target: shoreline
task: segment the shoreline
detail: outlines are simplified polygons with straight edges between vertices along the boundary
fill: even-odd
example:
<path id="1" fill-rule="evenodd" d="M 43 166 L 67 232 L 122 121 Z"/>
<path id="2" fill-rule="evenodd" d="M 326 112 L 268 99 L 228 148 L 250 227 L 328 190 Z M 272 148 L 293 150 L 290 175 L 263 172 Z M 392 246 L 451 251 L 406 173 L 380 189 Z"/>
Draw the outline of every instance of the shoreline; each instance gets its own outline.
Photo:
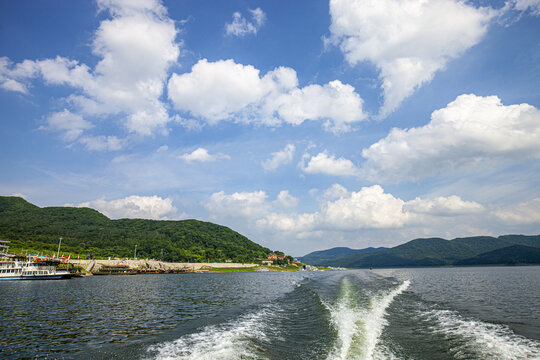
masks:
<path id="1" fill-rule="evenodd" d="M 210 271 L 212 269 L 223 268 L 227 269 L 228 268 L 246 269 L 260 267 L 260 264 L 222 263 L 172 263 L 154 260 L 123 260 L 119 259 L 111 260 L 103 260 L 99 259 L 89 260 L 84 260 L 70 259 L 69 264 L 80 267 L 87 273 L 91 273 L 98 272 L 105 267 L 124 266 L 133 270 L 147 270 L 159 272 L 176 272 Z"/>
<path id="2" fill-rule="evenodd" d="M 218 273 L 243 272 L 272 272 L 295 271 L 318 271 L 331 270 L 331 268 L 323 267 L 317 267 L 303 264 L 275 265 L 267 265 L 252 263 L 184 263 L 176 262 L 172 263 L 154 260 L 123 260 L 119 259 L 111 260 L 103 260 L 99 259 L 89 260 L 83 260 L 71 259 L 66 263 L 83 269 L 83 275 L 126 274 L 144 274 L 167 273 L 189 273 L 193 272 Z"/>

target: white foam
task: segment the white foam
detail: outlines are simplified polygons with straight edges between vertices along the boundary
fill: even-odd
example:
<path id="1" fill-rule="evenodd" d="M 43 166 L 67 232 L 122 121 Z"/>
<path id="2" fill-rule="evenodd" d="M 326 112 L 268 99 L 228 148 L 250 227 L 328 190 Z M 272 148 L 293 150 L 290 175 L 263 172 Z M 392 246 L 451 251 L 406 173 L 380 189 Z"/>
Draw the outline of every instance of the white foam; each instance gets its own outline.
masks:
<path id="1" fill-rule="evenodd" d="M 453 311 L 445 310 L 435 310 L 424 313 L 424 316 L 434 321 L 437 325 L 432 328 L 434 332 L 442 334 L 451 343 L 451 351 L 457 359 L 466 359 L 472 356 L 485 359 L 515 360 L 522 359 L 540 359 L 540 342 L 517 335 L 512 330 L 505 326 L 501 325 L 488 323 L 473 319 L 467 319 Z"/>
<path id="2" fill-rule="evenodd" d="M 257 353 L 252 340 L 255 339 L 265 339 L 265 334 L 263 328 L 265 323 L 264 319 L 269 315 L 269 310 L 265 309 L 256 313 L 250 314 L 242 317 L 238 320 L 215 326 L 210 326 L 203 328 L 200 332 L 183 336 L 175 341 L 151 346 L 147 351 L 158 353 L 154 356 L 156 360 L 214 360 L 259 359 L 260 357 Z"/>
<path id="3" fill-rule="evenodd" d="M 394 289 L 377 294 L 371 297 L 366 305 L 362 306 L 355 291 L 354 287 L 346 277 L 342 283 L 341 296 L 335 306 L 327 305 L 331 313 L 332 321 L 338 332 L 338 338 L 334 349 L 330 354 L 327 360 L 363 359 L 363 360 L 396 358 L 391 351 L 383 346 L 377 346 L 383 330 L 387 323 L 385 318 L 386 314 L 386 310 L 396 296 L 403 292 L 410 285 L 409 281 L 404 282 Z"/>

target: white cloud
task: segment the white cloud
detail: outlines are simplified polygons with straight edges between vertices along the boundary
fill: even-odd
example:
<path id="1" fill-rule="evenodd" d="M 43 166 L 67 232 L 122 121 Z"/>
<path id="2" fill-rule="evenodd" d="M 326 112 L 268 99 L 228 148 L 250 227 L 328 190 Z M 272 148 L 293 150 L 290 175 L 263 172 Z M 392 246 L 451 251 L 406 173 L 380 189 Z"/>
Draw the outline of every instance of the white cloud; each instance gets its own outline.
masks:
<path id="1" fill-rule="evenodd" d="M 186 153 L 177 157 L 187 162 L 196 162 L 194 161 L 203 162 L 207 162 L 216 161 L 220 159 L 230 159 L 229 155 L 218 153 L 213 155 L 209 153 L 207 149 L 202 148 L 198 148 L 191 153 Z"/>
<path id="2" fill-rule="evenodd" d="M 334 80 L 322 86 L 318 85 L 310 85 L 300 89 L 300 88 L 293 89 L 289 94 L 279 97 L 277 101 L 277 109 L 278 113 L 283 120 L 289 123 L 297 125 L 301 124 L 304 120 L 309 119 L 315 120 L 319 119 L 324 120 L 324 128 L 335 133 L 349 131 L 352 123 L 365 119 L 366 117 L 362 109 L 363 101 L 350 85 L 344 84 L 337 80 Z"/>
<path id="3" fill-rule="evenodd" d="M 343 197 L 348 196 L 348 191 L 345 187 L 341 185 L 336 183 L 337 184 L 334 184 L 324 192 L 323 196 L 325 199 L 332 200 Z"/>
<path id="4" fill-rule="evenodd" d="M 292 196 L 287 190 L 281 190 L 276 199 L 274 203 L 281 207 L 286 208 L 293 208 L 297 206 L 299 201 L 296 197 Z"/>
<path id="5" fill-rule="evenodd" d="M 234 193 L 229 195 L 222 191 L 213 194 L 204 205 L 214 219 L 239 219 L 249 227 L 254 225 L 258 230 L 273 232 L 286 232 L 293 236 L 305 238 L 318 232 L 347 232 L 363 230 L 429 228 L 445 223 L 461 224 L 464 216 L 484 214 L 485 210 L 481 204 L 471 201 L 465 201 L 455 195 L 430 199 L 417 198 L 410 201 L 405 201 L 386 192 L 378 185 L 363 187 L 357 191 L 349 191 L 339 184 L 335 184 L 325 191 L 325 196 L 316 211 L 304 213 L 286 212 L 297 207 L 299 200 L 283 189 L 274 201 L 269 201 L 267 194 L 263 191 Z"/>
<path id="6" fill-rule="evenodd" d="M 272 157 L 262 162 L 262 165 L 265 171 L 272 171 L 278 168 L 279 166 L 288 164 L 292 162 L 295 150 L 295 145 L 291 144 L 287 144 L 283 150 L 276 152 L 272 153 Z"/>
<path id="7" fill-rule="evenodd" d="M 111 18 L 102 21 L 96 32 L 92 46 L 93 53 L 101 59 L 92 70 L 86 65 L 58 56 L 53 59 L 37 60 L 26 60 L 21 63 L 13 65 L 4 57 L 0 62 L 0 82 L 4 88 L 9 87 L 14 91 L 25 92 L 30 79 L 41 76 L 46 83 L 53 85 L 64 85 L 76 88 L 79 92 L 75 92 L 67 98 L 77 112 L 83 115 L 119 115 L 123 117 L 122 122 L 128 131 L 147 136 L 158 130 L 166 131 L 165 126 L 170 119 L 164 105 L 160 100 L 167 77 L 167 69 L 177 60 L 179 53 L 179 45 L 175 40 L 177 33 L 174 22 L 166 16 L 166 11 L 159 1 L 149 0 L 132 1 L 116 0 L 98 0 L 98 7 L 103 11 L 109 11 Z"/>
<path id="8" fill-rule="evenodd" d="M 66 141 L 73 141 L 77 139 L 84 131 L 93 127 L 91 123 L 83 119 L 81 115 L 72 113 L 68 110 L 64 108 L 64 111 L 51 114 L 47 119 L 47 126 L 39 127 L 42 129 L 47 129 L 55 131 L 63 132 L 62 138 Z"/>
<path id="9" fill-rule="evenodd" d="M 536 224 L 540 223 L 540 198 L 535 198 L 535 199 L 525 202 L 520 203 L 513 206 L 510 206 L 504 209 L 495 211 L 493 213 L 496 217 L 505 223 L 513 225 L 517 225 Z"/>
<path id="10" fill-rule="evenodd" d="M 103 198 L 79 204 L 78 207 L 89 207 L 99 211 L 109 217 L 114 219 L 121 218 L 165 219 L 171 218 L 177 218 L 177 208 L 173 206 L 171 198 L 163 198 L 156 196 L 141 196 L 134 195 L 121 199 L 107 201 Z"/>
<path id="11" fill-rule="evenodd" d="M 199 132 L 203 129 L 204 125 L 203 123 L 197 120 L 188 118 L 183 118 L 177 114 L 173 117 L 175 122 L 184 128 L 189 131 Z"/>
<path id="12" fill-rule="evenodd" d="M 425 199 L 417 198 L 406 203 L 404 207 L 405 211 L 419 214 L 423 214 L 435 216 L 452 216 L 479 213 L 485 210 L 481 204 L 471 201 L 464 201 L 459 197 L 455 195 L 447 197 L 439 197 L 432 199 Z"/>
<path id="13" fill-rule="evenodd" d="M 540 0 L 509 0 L 511 1 L 507 1 L 507 6 L 510 5 L 516 10 L 521 11 L 528 11 L 530 10 L 532 14 L 536 16 L 540 16 Z"/>
<path id="14" fill-rule="evenodd" d="M 223 120 L 232 120 L 237 122 L 261 124 L 268 126 L 277 126 L 284 122 L 293 125 L 300 125 L 306 120 L 322 120 L 326 129 L 336 132 L 349 130 L 351 124 L 365 119 L 366 115 L 362 109 L 363 101 L 351 86 L 336 80 L 324 85 L 310 85 L 299 89 L 296 72 L 291 68 L 279 67 L 261 77 L 259 70 L 250 65 L 237 64 L 232 60 L 221 60 L 213 63 L 203 59 L 192 67 L 191 72 L 179 75 L 174 73 L 168 83 L 168 95 L 177 110 L 188 112 L 192 115 L 213 124 Z"/>
<path id="15" fill-rule="evenodd" d="M 405 130 L 393 129 L 388 136 L 362 151 L 363 157 L 367 159 L 362 168 L 363 175 L 370 179 L 396 181 L 419 178 L 466 167 L 472 167 L 484 163 L 540 157 L 540 111 L 531 105 L 525 104 L 504 106 L 497 96 L 483 97 L 472 95 L 462 95 L 445 107 L 432 113 L 430 123 L 424 126 Z"/>
<path id="16" fill-rule="evenodd" d="M 80 142 L 85 145 L 86 149 L 93 151 L 117 151 L 122 149 L 126 144 L 126 139 L 121 139 L 115 136 L 85 136 L 80 139 Z"/>
<path id="17" fill-rule="evenodd" d="M 464 2 L 451 0 L 435 0 L 431 1 L 419 0 L 330 0 L 331 27 L 331 42 L 338 44 L 346 59 L 351 66 L 363 61 L 369 61 L 379 69 L 385 101 L 380 111 L 380 117 L 386 116 L 395 110 L 403 100 L 424 84 L 430 82 L 436 72 L 443 69 L 449 60 L 457 57 L 480 41 L 486 32 L 490 21 L 497 13 L 489 8 L 475 8 Z"/>
<path id="18" fill-rule="evenodd" d="M 26 60 L 21 63 L 14 65 L 10 59 L 6 57 L 0 57 L 0 87 L 6 90 L 18 92 L 26 94 L 28 92 L 26 84 L 22 83 L 21 81 L 29 77 L 33 77 L 35 72 L 33 62 L 29 62 Z"/>
<path id="19" fill-rule="evenodd" d="M 228 195 L 223 191 L 219 192 L 213 193 L 208 200 L 204 203 L 204 207 L 211 213 L 213 218 L 228 218 L 232 217 L 255 218 L 259 216 L 263 216 L 268 210 L 270 205 L 266 201 L 267 195 L 264 191 L 246 192 L 238 192 Z"/>
<path id="20" fill-rule="evenodd" d="M 256 35 L 259 29 L 263 24 L 266 18 L 265 13 L 259 8 L 252 10 L 250 9 L 249 11 L 251 15 L 252 21 L 248 21 L 247 19 L 243 17 L 241 13 L 237 12 L 233 13 L 233 22 L 225 25 L 225 30 L 227 35 L 232 35 L 240 37 L 250 34 Z"/>
<path id="21" fill-rule="evenodd" d="M 338 176 L 352 176 L 358 174 L 358 168 L 349 160 L 341 157 L 337 159 L 334 155 L 330 155 L 325 151 L 310 158 L 306 166 L 305 162 L 309 155 L 305 155 L 304 158 L 300 164 L 301 169 L 305 172 L 311 174 L 324 174 Z"/>
<path id="22" fill-rule="evenodd" d="M 403 210 L 404 201 L 384 192 L 380 186 L 375 185 L 370 187 L 365 187 L 357 192 L 351 192 L 348 197 L 342 197 L 337 200 L 328 202 L 324 205 L 322 215 L 324 222 L 328 226 L 342 230 L 354 230 L 366 228 L 395 228 L 402 227 L 409 219 L 409 215 Z"/>
<path id="23" fill-rule="evenodd" d="M 222 60 L 215 62 L 209 62 L 204 58 L 192 67 L 191 72 L 180 75 L 173 74 L 168 85 L 168 95 L 177 109 L 189 111 L 196 116 L 202 117 L 211 123 L 228 118 L 231 114 L 239 111 L 250 104 L 258 101 L 270 91 L 268 80 L 263 81 L 259 76 L 259 71 L 252 66 L 237 64 L 232 60 Z M 296 79 L 296 73 L 293 78 Z"/>
<path id="24" fill-rule="evenodd" d="M 289 215 L 276 213 L 271 213 L 261 219 L 257 220 L 256 225 L 260 228 L 268 229 L 272 231 L 281 232 L 297 233 L 299 235 L 312 231 L 318 215 L 317 213 L 312 214 L 308 213 L 302 214 L 293 214 Z"/>
<path id="25" fill-rule="evenodd" d="M 1 87 L 6 90 L 11 91 L 23 93 L 27 93 L 27 91 L 26 86 L 19 82 L 12 79 L 0 79 L 0 87 Z"/>
<path id="26" fill-rule="evenodd" d="M 263 9 L 259 8 L 259 7 L 253 10 L 251 9 L 249 10 L 251 14 L 253 19 L 255 22 L 259 27 L 263 24 L 266 19 L 266 15 L 262 10 Z M 528 1 L 526 0 L 520 0 L 523 1 Z M 528 0 L 530 1 L 532 0 Z"/>

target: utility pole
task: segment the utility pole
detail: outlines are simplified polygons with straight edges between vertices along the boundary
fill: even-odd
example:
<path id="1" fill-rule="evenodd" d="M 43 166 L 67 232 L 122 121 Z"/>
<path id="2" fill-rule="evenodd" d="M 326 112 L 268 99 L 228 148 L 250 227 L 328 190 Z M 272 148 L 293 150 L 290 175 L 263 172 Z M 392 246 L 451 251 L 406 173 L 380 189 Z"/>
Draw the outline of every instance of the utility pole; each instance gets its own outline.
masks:
<path id="1" fill-rule="evenodd" d="M 59 256 L 59 252 L 60 250 L 62 237 L 60 237 L 59 240 L 59 244 L 57 253 L 56 257 L 58 258 Z"/>
<path id="2" fill-rule="evenodd" d="M 161 250 L 161 259 L 159 260 L 163 261 L 163 247 Z"/>
<path id="3" fill-rule="evenodd" d="M 135 245 L 134 254 L 134 260 L 136 260 L 136 257 L 137 245 Z"/>

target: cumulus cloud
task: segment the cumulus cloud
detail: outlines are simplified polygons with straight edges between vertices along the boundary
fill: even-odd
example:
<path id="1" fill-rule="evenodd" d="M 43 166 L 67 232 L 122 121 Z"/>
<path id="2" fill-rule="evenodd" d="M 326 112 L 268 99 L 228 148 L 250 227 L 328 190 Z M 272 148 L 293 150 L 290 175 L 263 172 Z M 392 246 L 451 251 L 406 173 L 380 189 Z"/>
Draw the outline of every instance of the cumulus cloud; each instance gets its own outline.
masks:
<path id="1" fill-rule="evenodd" d="M 459 197 L 455 195 L 448 197 L 439 197 L 432 199 L 425 199 L 417 198 L 406 203 L 404 207 L 405 211 L 419 214 L 423 214 L 441 216 L 450 216 L 472 214 L 481 212 L 485 210 L 481 204 L 471 201 L 464 201 Z"/>
<path id="2" fill-rule="evenodd" d="M 305 155 L 304 158 L 300 164 L 301 169 L 308 174 L 324 174 L 338 176 L 352 176 L 358 174 L 358 168 L 349 160 L 341 157 L 337 159 L 334 155 L 330 155 L 325 151 L 309 158 L 309 155 Z M 310 160 L 305 164 L 305 163 L 308 158 Z"/>
<path id="3" fill-rule="evenodd" d="M 287 144 L 283 150 L 276 152 L 272 153 L 270 158 L 262 162 L 262 165 L 265 171 L 272 171 L 278 168 L 279 166 L 288 164 L 292 162 L 295 150 L 295 145 L 291 144 Z"/>
<path id="4" fill-rule="evenodd" d="M 221 192 L 213 193 L 208 200 L 204 203 L 204 207 L 212 214 L 212 217 L 217 218 L 221 217 L 225 218 L 234 217 L 238 217 L 251 218 L 264 215 L 268 211 L 270 204 L 266 203 L 267 195 L 264 191 L 246 192 L 236 192 L 229 195 L 222 191 Z"/>
<path id="5" fill-rule="evenodd" d="M 540 198 L 535 198 L 535 199 L 517 204 L 513 206 L 510 206 L 504 209 L 495 211 L 493 213 L 497 218 L 507 224 L 514 225 L 518 225 L 535 224 L 540 223 Z"/>
<path id="6" fill-rule="evenodd" d="M 269 126 L 277 126 L 283 123 L 299 125 L 308 120 L 321 120 L 327 130 L 337 132 L 348 131 L 351 125 L 368 117 L 363 110 L 363 101 L 351 86 L 336 80 L 323 85 L 310 85 L 299 89 L 296 72 L 291 68 L 279 67 L 261 77 L 259 70 L 250 65 L 237 64 L 232 60 L 223 60 L 212 62 L 202 59 L 192 67 L 191 72 L 179 75 L 173 73 L 168 84 L 168 95 L 177 110 L 187 112 L 193 116 L 212 124 L 225 120 Z"/>
<path id="7" fill-rule="evenodd" d="M 259 29 L 263 24 L 266 18 L 265 13 L 259 7 L 253 10 L 249 10 L 251 17 L 252 21 L 249 21 L 245 18 L 244 18 L 240 12 L 233 13 L 233 22 L 225 24 L 225 30 L 227 35 L 233 35 L 238 37 L 242 37 L 249 34 L 253 34 L 256 35 Z"/>
<path id="8" fill-rule="evenodd" d="M 500 162 L 506 160 L 517 160 L 540 157 L 540 111 L 531 105 L 525 104 L 504 106 L 497 96 L 480 97 L 472 94 L 459 96 L 445 107 L 432 113 L 430 122 L 425 126 L 408 129 L 393 129 L 388 136 L 361 152 L 366 161 L 362 168 L 362 175 L 370 179 L 397 181 L 420 178 L 488 162 Z"/>
<path id="9" fill-rule="evenodd" d="M 280 192 L 275 201 L 269 201 L 266 193 L 262 191 L 227 194 L 223 191 L 213 194 L 204 205 L 214 218 L 238 218 L 245 222 L 253 224 L 260 229 L 272 232 L 288 232 L 299 237 L 312 233 L 323 231 L 356 231 L 366 229 L 401 229 L 422 226 L 430 226 L 435 220 L 450 221 L 466 215 L 483 213 L 485 209 L 481 204 L 471 201 L 465 201 L 455 195 L 430 199 L 417 198 L 410 201 L 405 201 L 385 191 L 380 185 L 364 187 L 357 191 L 349 191 L 339 184 L 335 184 L 325 192 L 325 196 L 316 211 L 305 213 L 287 212 L 287 208 L 294 209 L 299 201 L 285 190 Z"/>
<path id="10" fill-rule="evenodd" d="M 186 153 L 177 157 L 187 162 L 207 162 L 216 161 L 222 159 L 230 159 L 230 156 L 220 153 L 214 154 L 210 154 L 207 149 L 202 148 L 198 148 L 190 153 Z"/>
<path id="11" fill-rule="evenodd" d="M 91 123 L 83 119 L 81 115 L 72 113 L 68 110 L 64 108 L 64 111 L 51 114 L 47 119 L 47 125 L 39 127 L 42 129 L 45 129 L 62 132 L 63 133 L 62 138 L 66 141 L 73 141 L 77 139 L 84 131 L 93 127 Z"/>
<path id="12" fill-rule="evenodd" d="M 409 219 L 409 215 L 403 209 L 404 201 L 389 194 L 385 193 L 381 186 L 375 185 L 370 187 L 365 187 L 357 192 L 352 192 L 346 197 L 342 197 L 334 201 L 329 201 L 324 205 L 322 214 L 324 223 L 333 228 L 337 228 L 343 230 L 352 230 L 366 228 L 393 228 L 402 227 Z"/>
<path id="13" fill-rule="evenodd" d="M 164 219 L 173 218 L 177 218 L 177 208 L 173 206 L 171 198 L 162 198 L 158 196 L 141 196 L 133 195 L 120 199 L 107 201 L 103 198 L 79 204 L 78 207 L 89 207 L 99 211 L 109 217 L 114 219 L 123 218 Z"/>
<path id="14" fill-rule="evenodd" d="M 293 208 L 297 206 L 299 201 L 296 197 L 292 196 L 287 190 L 282 190 L 278 195 L 276 201 L 275 199 L 275 204 L 282 207 L 287 208 Z"/>
<path id="15" fill-rule="evenodd" d="M 58 56 L 54 59 L 36 60 L 26 60 L 15 65 L 5 58 L 0 61 L 0 83 L 2 87 L 21 92 L 26 92 L 28 81 L 39 76 L 48 84 L 69 86 L 78 90 L 67 98 L 69 102 L 78 113 L 85 115 L 120 115 L 127 131 L 148 136 L 157 130 L 166 131 L 165 126 L 170 119 L 164 105 L 160 100 L 166 79 L 169 66 L 176 62 L 179 55 L 179 45 L 175 40 L 177 33 L 174 21 L 167 17 L 165 9 L 159 1 L 151 0 L 132 1 L 114 0 L 98 0 L 98 6 L 101 11 L 108 11 L 111 17 L 102 21 L 96 31 L 91 51 L 100 58 L 94 69 L 77 61 Z"/>
<path id="16" fill-rule="evenodd" d="M 256 224 L 258 227 L 268 229 L 277 232 L 284 232 L 301 234 L 312 231 L 316 222 L 318 215 L 317 213 L 291 214 L 270 213 L 263 218 L 257 220 Z"/>
<path id="17" fill-rule="evenodd" d="M 422 85 L 431 81 L 435 73 L 443 69 L 449 60 L 457 57 L 480 41 L 486 32 L 490 21 L 497 13 L 489 8 L 475 8 L 465 2 L 452 0 L 436 0 L 432 1 L 416 0 L 330 0 L 330 13 L 332 21 L 330 27 L 331 35 L 330 42 L 338 45 L 351 66 L 363 61 L 369 61 L 378 68 L 385 99 L 379 115 L 385 117 L 396 109 L 402 101 Z"/>
<path id="18" fill-rule="evenodd" d="M 343 186 L 339 184 L 334 184 L 324 192 L 323 195 L 324 198 L 329 200 L 333 200 L 339 198 L 344 197 L 348 195 L 348 190 Z"/>

